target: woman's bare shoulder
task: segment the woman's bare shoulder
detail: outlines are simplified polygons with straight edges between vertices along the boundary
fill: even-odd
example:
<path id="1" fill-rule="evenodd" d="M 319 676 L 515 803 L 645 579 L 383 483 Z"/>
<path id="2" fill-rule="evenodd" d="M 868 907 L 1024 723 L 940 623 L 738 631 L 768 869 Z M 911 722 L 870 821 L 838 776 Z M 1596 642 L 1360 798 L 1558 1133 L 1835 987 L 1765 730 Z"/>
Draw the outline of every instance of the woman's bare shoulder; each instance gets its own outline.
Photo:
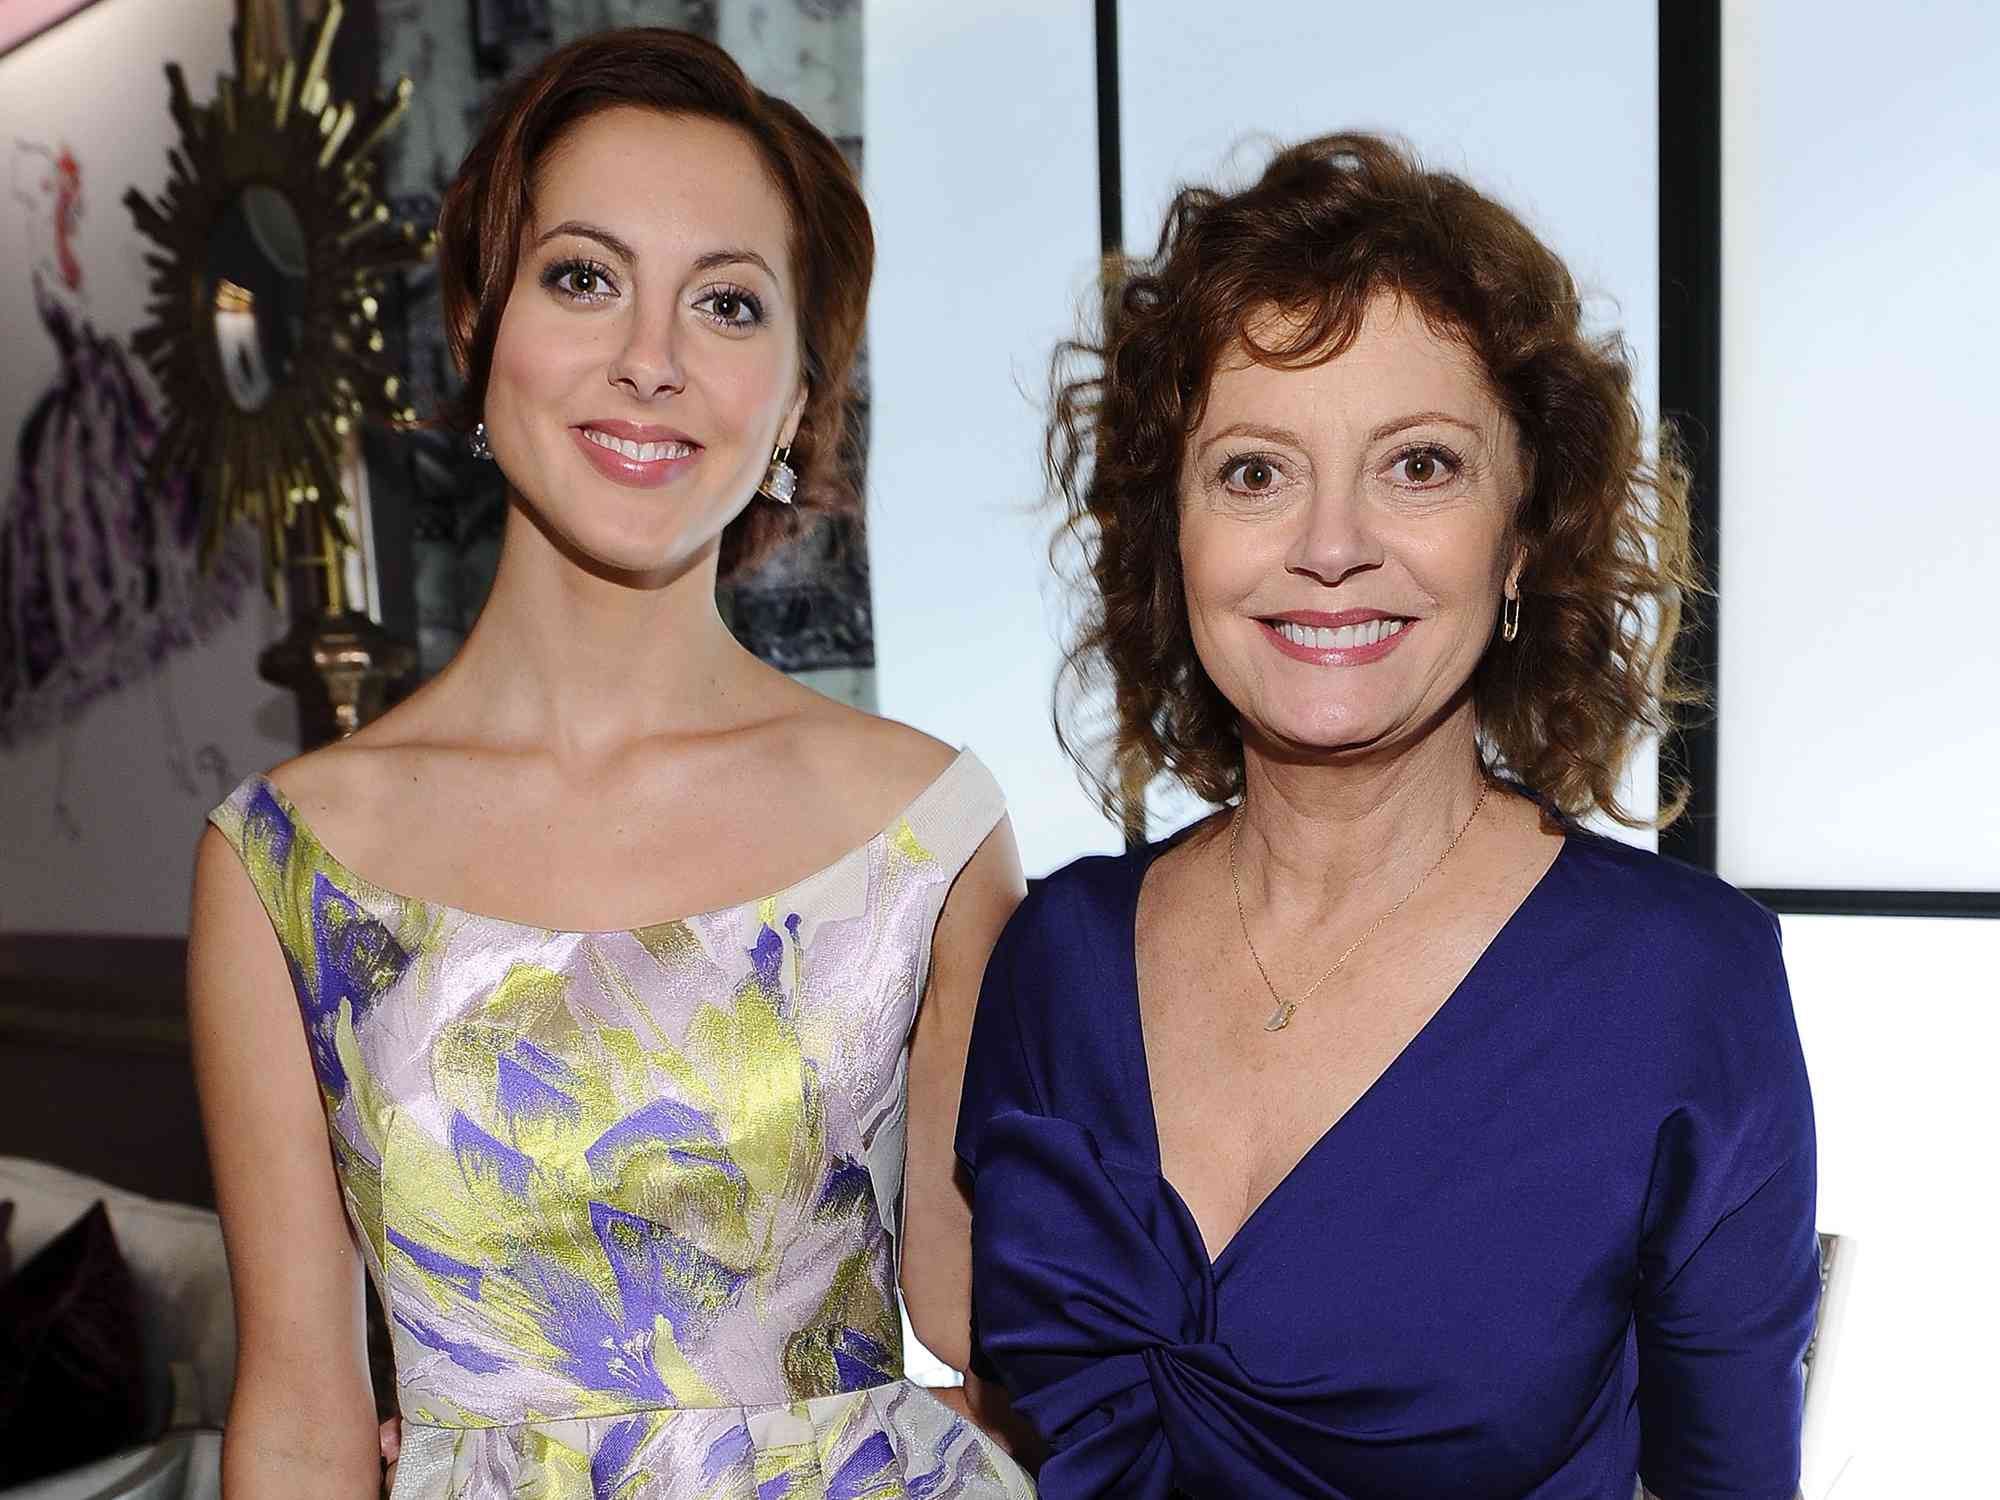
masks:
<path id="1" fill-rule="evenodd" d="M 264 777 L 316 827 L 326 820 L 338 822 L 355 816 L 357 810 L 389 808 L 406 789 L 420 789 L 436 772 L 439 761 L 465 752 L 442 724 L 423 689 L 347 737 L 302 753 L 267 770 Z"/>
<path id="2" fill-rule="evenodd" d="M 861 820 L 872 828 L 886 824 L 942 775 L 962 753 L 957 748 L 914 727 L 822 697 L 818 703 L 803 708 L 791 724 L 787 735 L 789 756 L 799 768 L 799 785 L 866 815 Z"/>

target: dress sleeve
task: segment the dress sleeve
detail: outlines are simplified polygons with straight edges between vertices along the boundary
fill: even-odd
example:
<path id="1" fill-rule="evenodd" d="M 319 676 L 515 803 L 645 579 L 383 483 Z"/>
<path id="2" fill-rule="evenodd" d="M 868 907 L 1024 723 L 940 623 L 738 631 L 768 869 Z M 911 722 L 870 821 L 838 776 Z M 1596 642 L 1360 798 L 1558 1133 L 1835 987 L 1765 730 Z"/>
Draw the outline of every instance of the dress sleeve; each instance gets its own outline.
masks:
<path id="1" fill-rule="evenodd" d="M 1762 913 L 1751 945 L 1703 965 L 1689 987 L 1692 1023 L 1680 1095 L 1659 1126 L 1642 1232 L 1636 1316 L 1643 1474 L 1648 1489 L 1670 1500 L 1791 1500 L 1799 1483 L 1803 1384 L 1801 1365 L 1820 1293 L 1815 1215 L 1816 1165 L 1812 1105 L 1774 920 Z"/>
<path id="2" fill-rule="evenodd" d="M 1004 796 L 988 769 L 969 751 L 962 751 L 946 770 L 906 809 L 890 832 L 893 844 L 926 874 L 915 991 L 920 995 L 929 983 L 932 938 L 953 883 L 1006 813 Z"/>
<path id="3" fill-rule="evenodd" d="M 297 886 L 300 862 L 293 857 L 301 832 L 289 809 L 266 778 L 254 774 L 244 779 L 225 801 L 208 813 L 208 820 L 220 832 L 236 854 L 292 965 L 298 968 L 302 937 Z"/>
<path id="4" fill-rule="evenodd" d="M 980 1144 L 985 1129 L 996 1116 L 1013 1110 L 1046 1113 L 1029 1070 L 1023 1044 L 1016 978 L 1021 966 L 1022 949 L 1030 944 L 1039 904 L 1033 892 L 1010 919 L 997 941 L 985 969 L 970 1039 L 954 1147 L 968 1172 L 977 1175 Z"/>

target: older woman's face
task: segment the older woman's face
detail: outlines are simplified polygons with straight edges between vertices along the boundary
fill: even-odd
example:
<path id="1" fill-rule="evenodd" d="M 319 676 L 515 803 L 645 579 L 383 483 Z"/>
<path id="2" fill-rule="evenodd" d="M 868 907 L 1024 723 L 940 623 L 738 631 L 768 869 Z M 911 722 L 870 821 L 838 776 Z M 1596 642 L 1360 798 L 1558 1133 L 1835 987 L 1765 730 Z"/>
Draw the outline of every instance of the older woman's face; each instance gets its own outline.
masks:
<path id="1" fill-rule="evenodd" d="M 1370 304 L 1355 344 L 1334 359 L 1303 369 L 1273 369 L 1240 356 L 1224 363 L 1212 380 L 1204 417 L 1186 448 L 1180 484 L 1180 546 L 1192 638 L 1207 673 L 1241 715 L 1246 741 L 1282 754 L 1308 756 L 1391 748 L 1417 741 L 1454 706 L 1495 631 L 1504 586 L 1521 562 L 1510 524 L 1525 478 L 1517 434 L 1470 351 L 1430 330 L 1416 309 L 1383 295 Z"/>
<path id="2" fill-rule="evenodd" d="M 571 548 L 607 568 L 640 575 L 675 571 L 716 539 L 749 499 L 766 470 L 774 442 L 791 440 L 805 400 L 787 211 L 751 141 L 740 130 L 713 120 L 621 107 L 592 116 L 573 128 L 540 164 L 517 274 L 499 326 L 483 414 L 495 456 L 513 487 Z"/>

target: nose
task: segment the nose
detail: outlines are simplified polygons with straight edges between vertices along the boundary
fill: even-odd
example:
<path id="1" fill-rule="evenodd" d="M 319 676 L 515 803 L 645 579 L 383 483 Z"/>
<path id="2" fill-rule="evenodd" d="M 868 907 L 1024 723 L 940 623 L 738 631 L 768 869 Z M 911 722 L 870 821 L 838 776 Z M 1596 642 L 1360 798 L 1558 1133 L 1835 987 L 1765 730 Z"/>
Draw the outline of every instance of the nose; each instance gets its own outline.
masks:
<path id="1" fill-rule="evenodd" d="M 625 327 L 623 341 L 612 357 L 607 371 L 609 383 L 627 390 L 640 401 L 651 401 L 667 395 L 679 394 L 685 383 L 678 340 L 678 323 L 671 302 L 662 312 L 650 313 L 644 308 L 635 309 Z"/>
<path id="2" fill-rule="evenodd" d="M 1287 570 L 1332 587 L 1356 573 L 1380 566 L 1385 556 L 1363 497 L 1354 485 L 1322 486 L 1317 489 L 1309 505 L 1304 508 L 1287 556 Z"/>

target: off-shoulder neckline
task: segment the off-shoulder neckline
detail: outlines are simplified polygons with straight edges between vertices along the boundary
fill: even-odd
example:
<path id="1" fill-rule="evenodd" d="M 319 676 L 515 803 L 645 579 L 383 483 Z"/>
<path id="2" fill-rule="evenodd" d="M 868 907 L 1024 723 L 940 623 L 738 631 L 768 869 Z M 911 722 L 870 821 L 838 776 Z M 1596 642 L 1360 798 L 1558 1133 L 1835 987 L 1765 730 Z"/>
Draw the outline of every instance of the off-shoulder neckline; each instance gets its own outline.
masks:
<path id="1" fill-rule="evenodd" d="M 553 927 L 490 914 L 402 892 L 376 882 L 347 864 L 325 844 L 293 800 L 264 773 L 253 773 L 246 782 L 267 792 L 298 833 L 309 839 L 325 862 L 359 893 L 429 912 L 549 938 L 597 939 L 633 936 L 672 926 L 709 921 L 769 903 L 779 902 L 808 886 L 828 878 L 893 839 L 900 829 L 968 764 L 980 764 L 970 749 L 964 748 L 874 835 L 823 865 L 766 894 L 629 927 L 590 929 Z"/>

